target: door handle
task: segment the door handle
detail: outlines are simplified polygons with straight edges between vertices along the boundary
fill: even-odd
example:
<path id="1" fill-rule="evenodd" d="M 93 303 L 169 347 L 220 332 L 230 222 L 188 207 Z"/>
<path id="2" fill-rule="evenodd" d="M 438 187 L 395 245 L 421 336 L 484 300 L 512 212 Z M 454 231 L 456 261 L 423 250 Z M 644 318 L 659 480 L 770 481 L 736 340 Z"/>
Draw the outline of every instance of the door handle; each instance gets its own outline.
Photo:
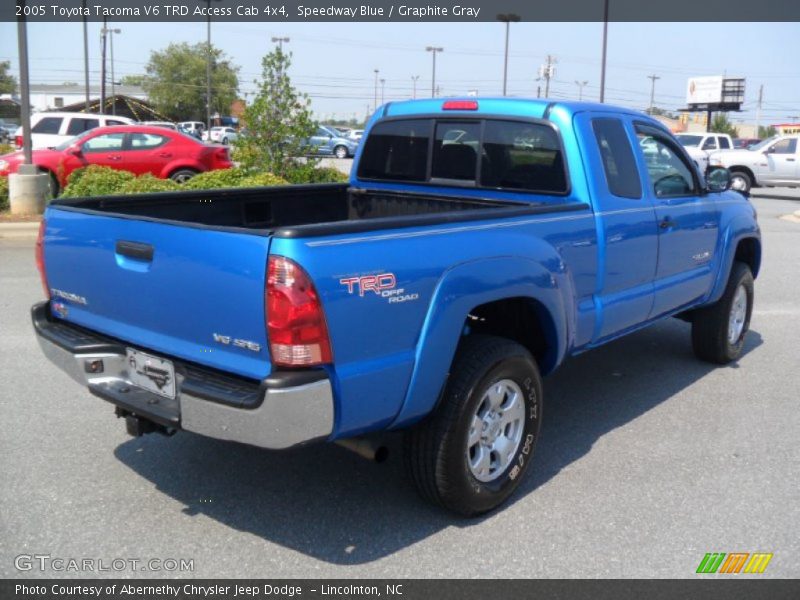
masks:
<path id="1" fill-rule="evenodd" d="M 117 161 L 121 160 L 121 156 L 117 155 L 109 155 L 107 158 L 112 161 Z"/>
<path id="2" fill-rule="evenodd" d="M 661 222 L 660 220 L 659 227 L 662 229 L 668 229 L 672 228 L 677 227 L 677 222 L 673 221 L 668 218 L 664 218 Z"/>
<path id="3" fill-rule="evenodd" d="M 789 162 L 795 162 L 795 159 L 793 158 L 787 158 L 786 161 Z"/>
<path id="4" fill-rule="evenodd" d="M 163 152 L 161 153 L 159 153 L 158 156 L 162 158 L 168 158 L 172 157 L 172 155 L 171 153 Z"/>
<path id="5" fill-rule="evenodd" d="M 152 261 L 154 253 L 154 249 L 152 245 L 138 242 L 119 240 L 116 243 L 115 250 L 118 255 L 124 256 L 135 259 L 148 262 Z"/>

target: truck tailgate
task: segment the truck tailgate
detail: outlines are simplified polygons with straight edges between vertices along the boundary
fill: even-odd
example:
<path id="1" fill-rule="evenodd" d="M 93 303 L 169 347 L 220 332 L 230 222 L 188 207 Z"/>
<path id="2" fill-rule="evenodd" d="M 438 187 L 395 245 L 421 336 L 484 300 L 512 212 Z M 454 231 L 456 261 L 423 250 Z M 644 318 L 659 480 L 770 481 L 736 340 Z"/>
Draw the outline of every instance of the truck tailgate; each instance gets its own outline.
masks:
<path id="1" fill-rule="evenodd" d="M 110 216 L 51 207 L 47 212 L 44 250 L 47 280 L 51 293 L 54 316 L 119 339 L 127 343 L 247 377 L 262 379 L 271 371 L 266 335 L 264 291 L 267 260 L 270 241 L 268 236 Z"/>

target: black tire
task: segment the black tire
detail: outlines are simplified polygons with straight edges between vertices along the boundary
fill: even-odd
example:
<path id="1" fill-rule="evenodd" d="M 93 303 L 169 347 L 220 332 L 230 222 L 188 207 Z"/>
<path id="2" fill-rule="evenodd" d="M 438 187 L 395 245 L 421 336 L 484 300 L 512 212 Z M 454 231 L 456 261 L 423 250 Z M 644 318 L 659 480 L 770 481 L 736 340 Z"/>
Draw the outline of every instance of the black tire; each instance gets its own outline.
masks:
<path id="1" fill-rule="evenodd" d="M 731 171 L 731 178 L 730 189 L 746 194 L 748 193 L 752 187 L 752 179 L 745 171 Z"/>
<path id="2" fill-rule="evenodd" d="M 489 336 L 473 335 L 463 340 L 457 352 L 444 393 L 439 405 L 432 415 L 406 432 L 404 439 L 404 457 L 407 470 L 422 496 L 432 503 L 464 516 L 475 516 L 494 509 L 505 501 L 521 482 L 531 462 L 540 427 L 542 410 L 542 383 L 535 360 L 524 347 L 507 339 Z M 494 384 L 509 379 L 518 386 L 524 409 L 521 415 L 521 437 L 504 470 L 495 474 L 496 479 L 486 482 L 480 481 L 471 471 L 469 440 L 471 425 L 484 400 L 484 396 Z"/>
<path id="3" fill-rule="evenodd" d="M 196 171 L 192 169 L 180 169 L 170 174 L 170 179 L 178 183 L 184 183 L 196 175 L 198 175 Z"/>
<path id="4" fill-rule="evenodd" d="M 51 172 L 46 170 L 42 170 L 41 173 L 48 175 L 48 190 L 50 194 L 50 198 L 53 199 L 57 198 L 60 192 L 60 186 L 58 181 L 55 175 Z"/>
<path id="5" fill-rule="evenodd" d="M 334 149 L 333 153 L 337 158 L 342 159 L 347 158 L 349 154 L 346 146 L 341 145 L 337 145 Z"/>
<path id="6" fill-rule="evenodd" d="M 739 358 L 742 352 L 752 313 L 754 294 L 754 285 L 752 273 L 748 265 L 741 262 L 734 262 L 723 296 L 714 304 L 694 312 L 692 322 L 692 344 L 695 355 L 702 360 L 717 364 L 726 364 Z M 735 339 L 731 341 L 730 327 L 732 312 L 737 293 L 740 287 L 744 289 L 747 305 L 744 311 L 743 327 Z"/>
<path id="7" fill-rule="evenodd" d="M 227 146 L 229 141 L 227 137 L 224 137 L 222 140 L 222 145 Z"/>

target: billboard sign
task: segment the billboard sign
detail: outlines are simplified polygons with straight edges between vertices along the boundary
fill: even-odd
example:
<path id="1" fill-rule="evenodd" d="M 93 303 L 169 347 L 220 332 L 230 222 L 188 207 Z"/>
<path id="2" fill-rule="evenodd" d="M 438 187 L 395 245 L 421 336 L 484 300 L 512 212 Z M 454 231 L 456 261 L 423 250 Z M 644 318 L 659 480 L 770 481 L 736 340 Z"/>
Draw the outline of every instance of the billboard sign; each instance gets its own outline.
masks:
<path id="1" fill-rule="evenodd" d="M 723 76 L 708 76 L 704 77 L 697 77 L 688 79 L 687 94 L 687 105 L 717 103 L 722 102 L 723 90 Z"/>

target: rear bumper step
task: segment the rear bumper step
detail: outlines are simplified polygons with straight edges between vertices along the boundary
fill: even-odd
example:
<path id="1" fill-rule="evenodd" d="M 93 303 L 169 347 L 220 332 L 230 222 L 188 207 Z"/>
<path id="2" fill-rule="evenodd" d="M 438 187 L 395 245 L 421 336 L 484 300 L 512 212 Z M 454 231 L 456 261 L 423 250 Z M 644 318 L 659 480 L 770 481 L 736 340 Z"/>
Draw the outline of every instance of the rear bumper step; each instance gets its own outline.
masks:
<path id="1" fill-rule="evenodd" d="M 328 438 L 332 432 L 334 420 L 332 387 L 325 371 L 313 370 L 275 372 L 262 381 L 249 380 L 226 374 L 175 358 L 154 353 L 173 362 L 175 369 L 176 397 L 171 399 L 137 387 L 129 380 L 126 351 L 130 346 L 120 341 L 52 317 L 48 302 L 32 306 L 32 322 L 44 355 L 77 382 L 88 387 L 91 393 L 117 406 L 122 413 L 146 419 L 168 429 L 182 429 L 214 438 L 239 442 L 270 449 L 284 449 L 311 441 Z"/>

